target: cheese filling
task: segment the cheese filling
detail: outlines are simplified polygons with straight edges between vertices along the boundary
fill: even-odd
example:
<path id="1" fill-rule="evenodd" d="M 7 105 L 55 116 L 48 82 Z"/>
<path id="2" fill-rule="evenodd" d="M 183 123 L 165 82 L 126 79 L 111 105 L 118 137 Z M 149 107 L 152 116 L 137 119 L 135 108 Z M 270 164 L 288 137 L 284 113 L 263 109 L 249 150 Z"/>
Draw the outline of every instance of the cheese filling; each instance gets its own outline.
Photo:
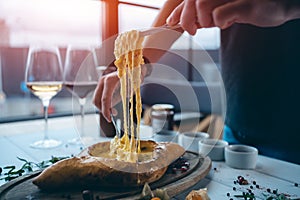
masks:
<path id="1" fill-rule="evenodd" d="M 141 78 L 141 66 L 144 62 L 142 52 L 142 44 L 144 38 L 139 35 L 139 31 L 133 30 L 132 31 L 126 32 L 119 35 L 115 42 L 115 47 L 114 52 L 116 60 L 114 62 L 117 68 L 118 72 L 118 76 L 120 79 L 121 88 L 120 93 L 122 101 L 123 117 L 123 124 L 124 134 L 121 139 L 116 136 L 111 142 L 110 149 L 110 154 L 116 154 L 116 159 L 131 162 L 138 162 L 138 153 L 140 153 L 140 126 L 142 107 L 140 92 Z M 134 114 L 133 101 L 135 96 L 136 109 L 135 107 L 136 112 Z M 134 118 L 138 119 L 135 126 L 134 119 Z"/>

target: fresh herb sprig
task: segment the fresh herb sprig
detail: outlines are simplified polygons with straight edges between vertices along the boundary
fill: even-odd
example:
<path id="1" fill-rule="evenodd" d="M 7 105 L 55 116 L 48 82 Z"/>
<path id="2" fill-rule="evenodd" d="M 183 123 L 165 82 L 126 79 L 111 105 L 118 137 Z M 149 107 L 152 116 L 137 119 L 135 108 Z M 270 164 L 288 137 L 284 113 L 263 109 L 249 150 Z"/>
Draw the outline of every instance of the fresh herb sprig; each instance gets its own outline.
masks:
<path id="1" fill-rule="evenodd" d="M 68 158 L 69 157 L 59 157 L 51 156 L 51 159 L 42 161 L 38 163 L 32 162 L 27 160 L 23 158 L 17 157 L 17 159 L 25 163 L 18 169 L 13 165 L 3 167 L 3 170 L 0 167 L 0 176 L 2 173 L 2 171 L 5 170 L 7 171 L 3 174 L 4 176 L 5 177 L 1 177 L 0 180 L 10 181 L 23 175 L 27 173 L 31 172 L 35 169 L 43 169 L 61 160 Z"/>

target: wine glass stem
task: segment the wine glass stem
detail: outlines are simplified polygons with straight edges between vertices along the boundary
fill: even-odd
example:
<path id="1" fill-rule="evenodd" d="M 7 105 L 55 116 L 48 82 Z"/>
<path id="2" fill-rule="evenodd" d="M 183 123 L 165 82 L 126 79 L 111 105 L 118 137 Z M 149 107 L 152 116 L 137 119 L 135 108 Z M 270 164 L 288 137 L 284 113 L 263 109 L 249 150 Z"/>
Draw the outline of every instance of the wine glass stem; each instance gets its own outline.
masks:
<path id="1" fill-rule="evenodd" d="M 86 98 L 79 98 L 80 109 L 81 119 L 81 132 L 80 134 L 82 138 L 84 135 L 84 114 L 85 116 L 84 107 L 86 102 Z"/>
<path id="2" fill-rule="evenodd" d="M 45 121 L 44 134 L 44 140 L 48 140 L 49 139 L 48 134 L 48 111 L 50 100 L 41 100 L 43 101 L 44 117 Z"/>

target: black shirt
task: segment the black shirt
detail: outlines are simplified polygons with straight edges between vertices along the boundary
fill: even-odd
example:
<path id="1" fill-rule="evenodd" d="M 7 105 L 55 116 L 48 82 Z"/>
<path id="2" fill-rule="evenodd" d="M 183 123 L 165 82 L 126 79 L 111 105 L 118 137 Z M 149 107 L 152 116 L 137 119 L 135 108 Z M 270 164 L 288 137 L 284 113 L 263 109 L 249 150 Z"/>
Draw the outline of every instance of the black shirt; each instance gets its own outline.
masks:
<path id="1" fill-rule="evenodd" d="M 294 162 L 300 164 L 300 20 L 294 20 L 277 27 L 264 28 L 243 24 L 236 24 L 221 32 L 221 46 L 222 72 L 227 98 L 227 106 L 226 123 L 232 130 L 236 139 L 242 143 L 257 146 L 261 154 L 262 154 Z"/>

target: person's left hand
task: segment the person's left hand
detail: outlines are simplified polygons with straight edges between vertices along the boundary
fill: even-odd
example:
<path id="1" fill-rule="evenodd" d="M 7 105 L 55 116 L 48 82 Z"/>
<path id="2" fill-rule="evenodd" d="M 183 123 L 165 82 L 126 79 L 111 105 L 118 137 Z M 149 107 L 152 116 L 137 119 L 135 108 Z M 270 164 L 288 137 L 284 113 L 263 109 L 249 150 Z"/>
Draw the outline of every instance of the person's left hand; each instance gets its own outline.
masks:
<path id="1" fill-rule="evenodd" d="M 94 93 L 93 102 L 108 122 L 112 122 L 110 116 L 111 112 L 115 112 L 117 111 L 113 110 L 113 106 L 117 104 L 121 99 L 120 95 L 119 94 L 118 89 L 120 86 L 119 78 L 117 73 L 119 72 L 115 71 L 103 76 L 102 76 Z"/>
<path id="2" fill-rule="evenodd" d="M 288 1 L 282 0 L 185 0 L 176 8 L 174 10 L 167 20 L 167 23 L 172 26 L 178 23 L 181 23 L 182 28 L 193 35 L 196 33 L 197 28 L 204 27 L 211 27 L 216 26 L 224 29 L 230 26 L 234 23 L 245 23 L 263 27 L 277 26 L 282 24 L 291 19 L 289 9 Z"/>

